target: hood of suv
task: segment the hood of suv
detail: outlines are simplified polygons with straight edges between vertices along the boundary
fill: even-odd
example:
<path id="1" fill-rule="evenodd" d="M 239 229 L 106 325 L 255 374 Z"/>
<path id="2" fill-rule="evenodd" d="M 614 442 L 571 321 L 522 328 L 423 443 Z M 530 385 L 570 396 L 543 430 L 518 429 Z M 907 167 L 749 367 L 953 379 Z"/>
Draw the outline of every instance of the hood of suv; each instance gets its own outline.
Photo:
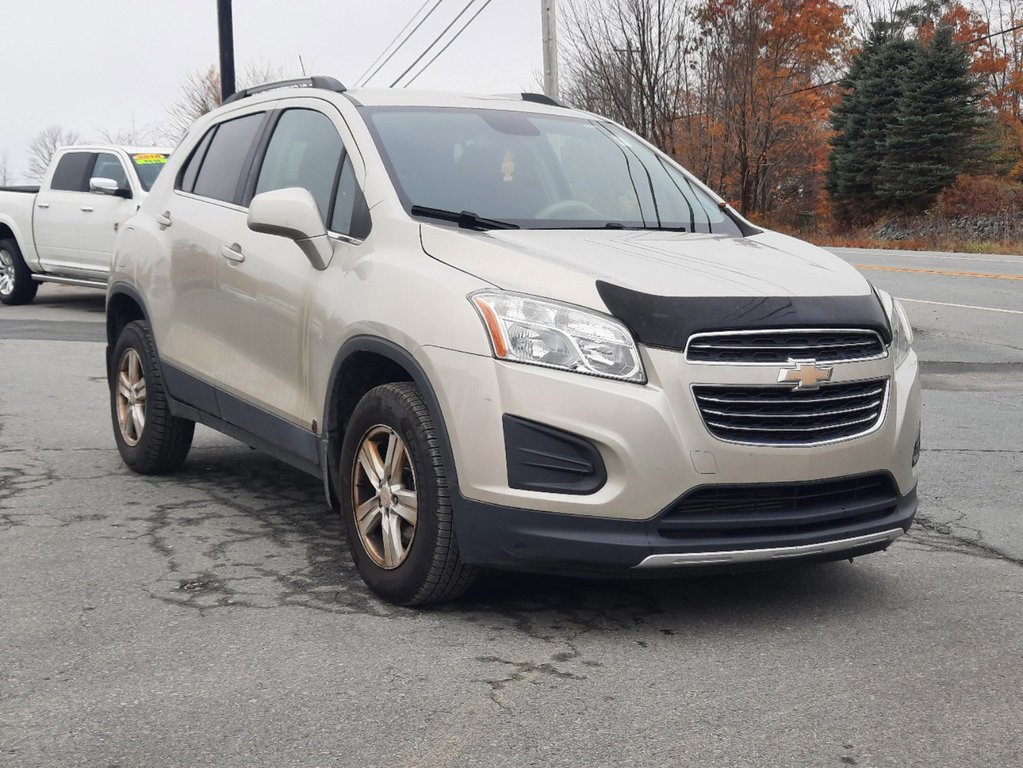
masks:
<path id="1" fill-rule="evenodd" d="M 692 297 L 715 297 L 862 296 L 871 294 L 870 286 L 855 268 L 825 250 L 787 236 L 769 232 L 750 237 L 650 231 L 594 230 L 498 230 L 475 232 L 431 225 L 422 225 L 422 246 L 430 256 L 499 287 L 604 310 L 605 306 L 597 290 L 597 281 L 655 296 Z"/>

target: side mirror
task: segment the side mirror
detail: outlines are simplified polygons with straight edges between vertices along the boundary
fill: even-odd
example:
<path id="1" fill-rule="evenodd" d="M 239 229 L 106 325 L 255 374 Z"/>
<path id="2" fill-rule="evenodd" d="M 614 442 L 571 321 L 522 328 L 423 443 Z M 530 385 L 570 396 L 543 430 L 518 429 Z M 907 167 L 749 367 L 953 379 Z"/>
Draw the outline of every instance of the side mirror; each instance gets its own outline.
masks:
<path id="1" fill-rule="evenodd" d="M 326 228 L 314 199 L 307 189 L 294 187 L 266 192 L 255 196 L 250 203 L 247 222 L 250 229 L 257 232 L 285 237 L 294 241 L 304 253 L 314 268 L 318 270 L 327 269 L 333 255 L 333 246 L 328 237 Z"/>
<path id="2" fill-rule="evenodd" d="M 91 177 L 89 184 L 89 191 L 92 193 L 115 196 L 130 199 L 133 195 L 129 189 L 119 187 L 118 183 L 113 179 L 102 177 Z"/>

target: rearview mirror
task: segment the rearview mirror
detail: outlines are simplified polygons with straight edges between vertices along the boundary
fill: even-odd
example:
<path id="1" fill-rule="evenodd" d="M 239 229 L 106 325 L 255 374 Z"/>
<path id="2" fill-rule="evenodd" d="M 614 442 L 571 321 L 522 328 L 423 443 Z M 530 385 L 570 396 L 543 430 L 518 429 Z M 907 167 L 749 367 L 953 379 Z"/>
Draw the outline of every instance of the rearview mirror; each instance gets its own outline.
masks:
<path id="1" fill-rule="evenodd" d="M 132 196 L 130 189 L 121 188 L 115 180 L 104 177 L 91 177 L 89 184 L 89 191 L 93 193 L 109 195 L 125 198 L 131 198 Z"/>
<path id="2" fill-rule="evenodd" d="M 318 270 L 327 269 L 333 255 L 333 247 L 316 203 L 309 190 L 295 187 L 266 192 L 255 196 L 250 204 L 247 222 L 250 229 L 257 232 L 285 237 L 294 241 L 304 253 L 314 268 Z"/>

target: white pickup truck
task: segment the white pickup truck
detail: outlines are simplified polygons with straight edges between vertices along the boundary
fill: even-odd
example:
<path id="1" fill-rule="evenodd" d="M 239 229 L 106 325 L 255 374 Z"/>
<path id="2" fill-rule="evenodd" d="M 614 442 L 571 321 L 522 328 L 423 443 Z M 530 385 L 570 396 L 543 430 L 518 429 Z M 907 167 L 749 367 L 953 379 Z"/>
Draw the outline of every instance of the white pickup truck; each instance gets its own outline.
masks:
<path id="1" fill-rule="evenodd" d="M 169 156 L 170 149 L 149 147 L 76 146 L 63 148 L 54 155 L 41 186 L 0 187 L 0 302 L 13 305 L 31 303 L 41 282 L 53 282 L 106 289 L 116 232 L 122 223 L 135 213 Z"/>

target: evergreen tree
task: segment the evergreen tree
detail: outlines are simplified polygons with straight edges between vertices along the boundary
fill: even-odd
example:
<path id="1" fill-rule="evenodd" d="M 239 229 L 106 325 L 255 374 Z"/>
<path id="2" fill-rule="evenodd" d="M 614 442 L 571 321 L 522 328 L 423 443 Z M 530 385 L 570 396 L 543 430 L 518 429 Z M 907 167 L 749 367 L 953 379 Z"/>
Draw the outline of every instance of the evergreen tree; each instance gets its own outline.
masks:
<path id="1" fill-rule="evenodd" d="M 931 41 L 915 59 L 907 75 L 904 92 L 899 102 L 885 142 L 884 156 L 876 184 L 876 192 L 881 203 L 887 207 L 909 212 L 918 212 L 924 209 L 963 171 L 978 159 L 978 137 L 984 122 L 979 105 L 979 83 L 970 75 L 970 59 L 964 48 L 953 41 L 951 27 L 939 27 Z"/>
<path id="2" fill-rule="evenodd" d="M 889 134 L 907 89 L 907 78 L 924 52 L 917 40 L 905 40 L 901 30 L 888 25 L 876 24 L 863 50 L 853 59 L 848 75 L 840 82 L 844 92 L 840 102 L 833 110 L 831 124 L 836 133 L 831 141 L 833 150 L 829 159 L 827 186 L 833 201 L 837 204 L 836 215 L 847 223 L 874 220 L 883 204 L 877 189 L 877 181 L 886 160 Z"/>

